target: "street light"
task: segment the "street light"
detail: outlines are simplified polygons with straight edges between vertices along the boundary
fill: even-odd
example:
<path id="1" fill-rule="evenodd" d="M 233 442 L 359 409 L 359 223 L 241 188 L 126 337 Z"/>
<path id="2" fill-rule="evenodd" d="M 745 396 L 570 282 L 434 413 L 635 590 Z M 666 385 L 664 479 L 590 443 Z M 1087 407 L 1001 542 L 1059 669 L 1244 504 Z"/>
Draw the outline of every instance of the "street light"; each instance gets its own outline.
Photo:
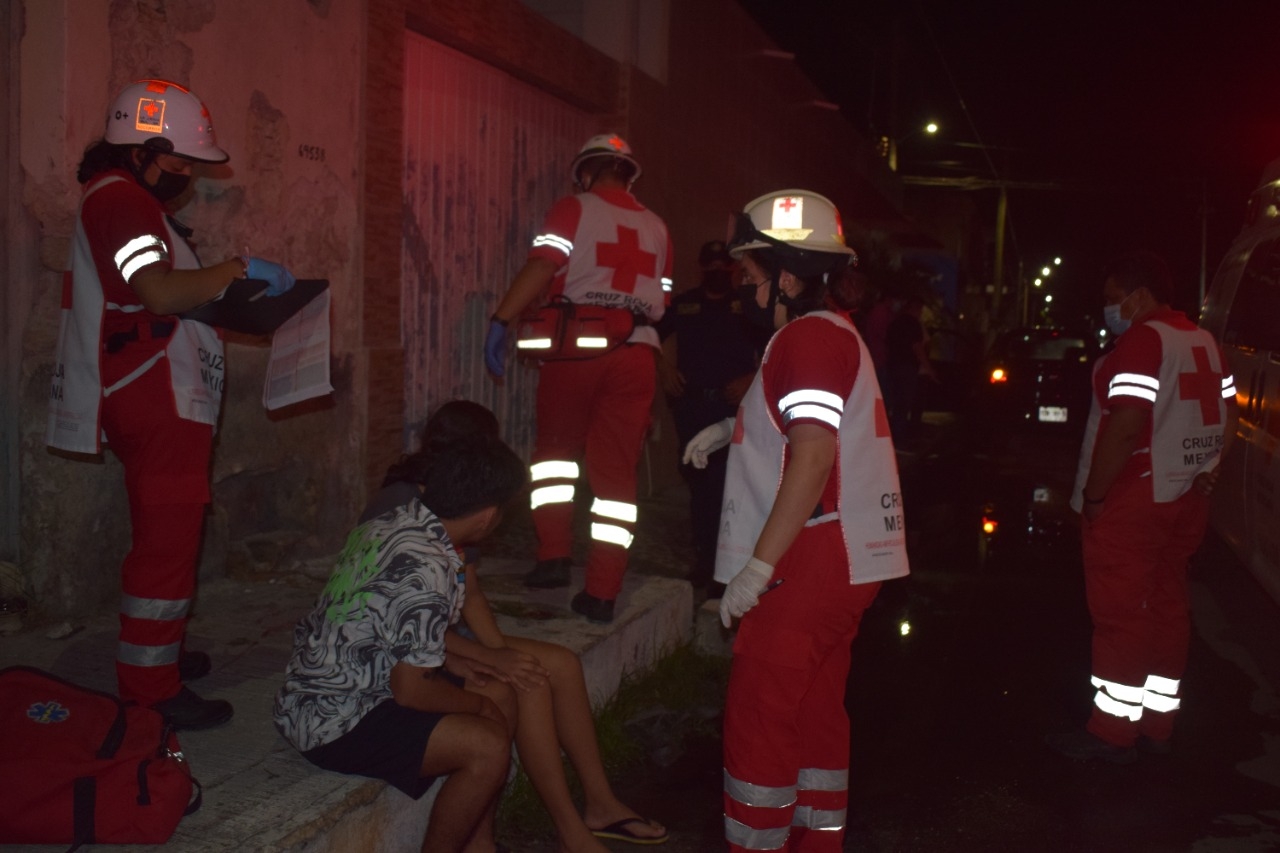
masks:
<path id="1" fill-rule="evenodd" d="M 940 128 L 939 124 L 934 121 L 930 121 L 897 139 L 889 136 L 882 136 L 880 142 L 880 148 L 882 153 L 886 158 L 890 169 L 896 172 L 898 167 L 898 150 L 899 146 L 919 133 L 923 133 L 930 136 L 936 135 Z"/>

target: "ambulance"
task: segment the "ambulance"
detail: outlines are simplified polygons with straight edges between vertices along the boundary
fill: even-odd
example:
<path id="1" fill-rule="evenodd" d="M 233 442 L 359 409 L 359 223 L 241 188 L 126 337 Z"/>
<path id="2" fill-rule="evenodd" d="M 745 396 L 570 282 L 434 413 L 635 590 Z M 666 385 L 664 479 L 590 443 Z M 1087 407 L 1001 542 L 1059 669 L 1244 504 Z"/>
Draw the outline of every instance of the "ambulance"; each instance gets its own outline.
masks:
<path id="1" fill-rule="evenodd" d="M 1280 159 L 1267 166 L 1261 185 L 1248 200 L 1244 229 L 1230 247 L 1215 276 L 1202 309 L 1200 324 L 1220 341 L 1236 385 L 1240 418 L 1235 445 L 1223 462 L 1213 499 L 1212 525 L 1275 600 L 1280 603 L 1280 477 L 1280 217 Z"/>

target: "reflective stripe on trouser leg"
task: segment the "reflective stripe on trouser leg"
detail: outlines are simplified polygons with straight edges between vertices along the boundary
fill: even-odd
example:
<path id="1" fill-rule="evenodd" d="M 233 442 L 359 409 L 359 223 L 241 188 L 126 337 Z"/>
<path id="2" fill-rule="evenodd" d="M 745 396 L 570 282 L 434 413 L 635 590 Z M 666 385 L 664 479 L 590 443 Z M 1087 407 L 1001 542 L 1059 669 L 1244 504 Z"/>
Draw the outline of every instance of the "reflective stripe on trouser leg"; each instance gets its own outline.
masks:
<path id="1" fill-rule="evenodd" d="M 726 840 L 731 844 L 746 850 L 778 850 L 786 844 L 790 831 L 787 823 L 777 824 L 793 811 L 796 798 L 796 785 L 764 786 L 737 780 L 726 769 L 724 773 L 725 825 Z M 750 824 L 731 816 L 750 817 Z"/>
<path id="2" fill-rule="evenodd" d="M 103 401 L 103 424 L 110 446 L 124 465 L 132 528 L 132 546 L 122 565 L 121 631 L 116 666 L 119 696 L 146 705 L 172 697 L 180 688 L 177 665 L 185 633 L 189 603 L 193 595 L 204 514 L 208 496 L 208 470 L 213 428 L 176 417 L 165 360 L 151 370 Z"/>
<path id="3" fill-rule="evenodd" d="M 737 638 L 725 712 L 724 737 L 725 768 L 729 777 L 756 785 L 755 790 L 796 786 L 795 804 L 768 808 L 746 802 L 725 787 L 726 838 L 732 851 L 779 849 L 777 837 L 787 833 L 781 849 L 837 853 L 843 846 L 849 747 L 849 720 L 844 708 L 851 648 L 862 614 L 875 597 L 879 584 L 850 585 L 843 541 L 838 525 L 822 525 L 803 529 L 774 571 L 788 582 L 767 597 L 743 619 Z"/>
<path id="4" fill-rule="evenodd" d="M 652 401 L 656 390 L 655 352 L 645 344 L 620 347 L 601 357 L 584 363 L 598 366 L 600 376 L 588 422 L 584 457 L 586 474 L 597 503 L 593 510 L 593 539 L 588 557 L 585 588 L 590 595 L 607 600 L 615 599 L 620 591 L 627 564 L 629 541 L 635 530 L 635 520 L 627 521 L 619 516 L 633 514 L 636 501 L 636 475 L 650 419 Z"/>
<path id="5" fill-rule="evenodd" d="M 590 401 L 589 384 L 581 376 L 580 366 L 588 362 L 548 362 L 541 366 L 536 401 L 536 439 L 530 466 L 531 482 L 530 506 L 538 542 L 536 556 L 539 561 L 572 556 L 576 485 L 581 473 L 580 463 L 585 447 Z"/>
<path id="6" fill-rule="evenodd" d="M 1111 682 L 1093 676 L 1091 680 L 1092 685 L 1098 688 L 1094 700 L 1095 707 L 1105 714 L 1135 722 L 1141 718 L 1143 707 L 1143 688 Z"/>

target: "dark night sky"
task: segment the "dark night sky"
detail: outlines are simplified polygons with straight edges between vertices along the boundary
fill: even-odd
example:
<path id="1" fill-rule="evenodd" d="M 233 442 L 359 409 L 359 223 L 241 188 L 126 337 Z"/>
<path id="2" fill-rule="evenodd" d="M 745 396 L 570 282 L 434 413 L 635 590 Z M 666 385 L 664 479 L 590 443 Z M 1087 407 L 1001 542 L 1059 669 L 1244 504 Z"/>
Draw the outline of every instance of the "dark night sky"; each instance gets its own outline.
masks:
<path id="1" fill-rule="evenodd" d="M 1280 156 L 1280 1 L 1230 0 L 1223 2 L 1036 2 L 1032 0 L 907 0 L 875 3 L 862 0 L 740 0 L 856 125 L 876 134 L 898 129 L 903 174 L 939 171 L 938 161 L 961 161 L 957 174 L 992 175 L 978 148 L 953 143 L 984 144 L 1001 179 L 1057 184 L 1062 190 L 1012 190 L 1009 197 L 1016 252 L 1029 264 L 1061 253 L 1071 290 L 1097 291 L 1097 271 L 1115 252 L 1134 247 L 1151 247 L 1168 256 L 1183 284 L 1182 308 L 1193 308 L 1200 267 L 1201 198 L 1208 192 L 1208 264 L 1210 277 L 1240 223 L 1245 200 L 1269 160 Z M 944 127 L 936 138 L 910 132 L 931 117 Z"/>

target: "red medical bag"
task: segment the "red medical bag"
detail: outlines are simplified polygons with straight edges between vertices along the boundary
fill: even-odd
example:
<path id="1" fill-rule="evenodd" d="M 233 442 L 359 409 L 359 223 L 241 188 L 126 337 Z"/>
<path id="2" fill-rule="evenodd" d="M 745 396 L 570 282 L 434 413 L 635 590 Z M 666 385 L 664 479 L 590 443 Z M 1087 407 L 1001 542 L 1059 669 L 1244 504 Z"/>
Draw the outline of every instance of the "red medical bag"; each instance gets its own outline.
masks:
<path id="1" fill-rule="evenodd" d="M 570 360 L 594 358 L 611 351 L 629 338 L 636 325 L 636 316 L 625 309 L 586 304 L 573 303 L 559 296 L 519 321 L 516 337 L 518 353 L 522 356 L 540 360 Z"/>

